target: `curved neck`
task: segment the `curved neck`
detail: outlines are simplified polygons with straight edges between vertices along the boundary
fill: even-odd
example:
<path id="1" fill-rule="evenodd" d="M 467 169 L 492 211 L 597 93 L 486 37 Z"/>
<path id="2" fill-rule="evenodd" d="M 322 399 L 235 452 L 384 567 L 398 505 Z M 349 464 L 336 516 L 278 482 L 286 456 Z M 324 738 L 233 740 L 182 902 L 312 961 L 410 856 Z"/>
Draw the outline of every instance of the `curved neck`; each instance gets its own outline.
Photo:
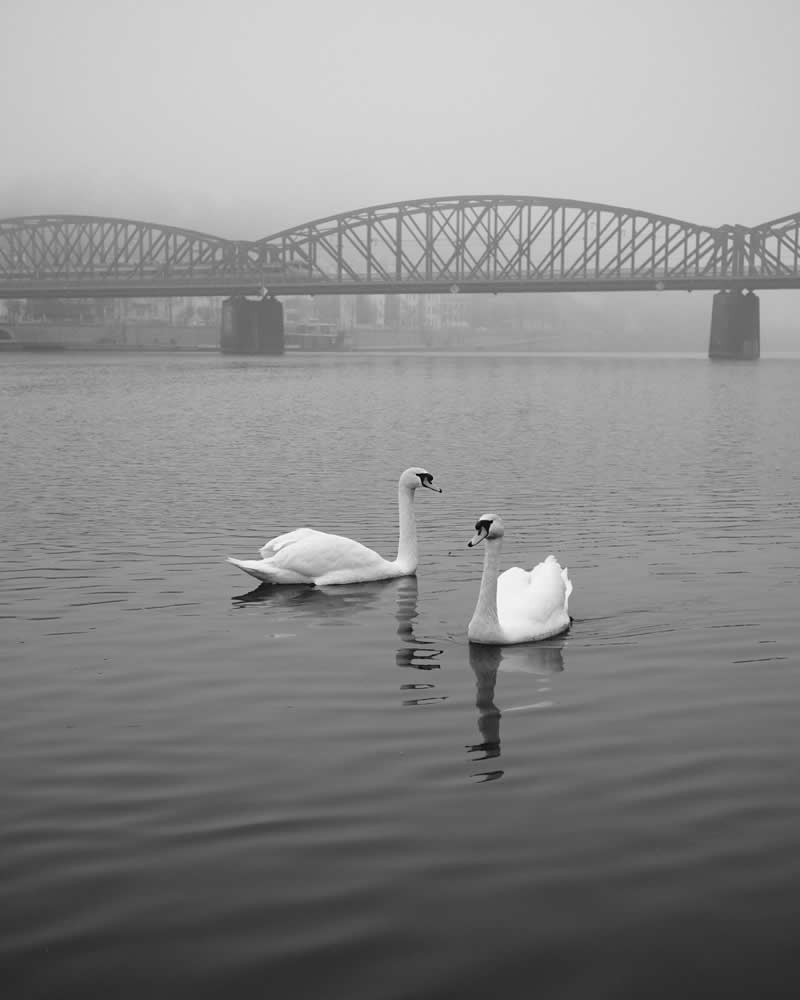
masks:
<path id="1" fill-rule="evenodd" d="M 478 598 L 473 618 L 478 618 L 483 622 L 499 625 L 497 610 L 497 583 L 499 571 L 502 541 L 499 537 L 495 539 L 486 539 L 483 570 Z"/>
<path id="2" fill-rule="evenodd" d="M 396 562 L 402 571 L 412 573 L 416 570 L 418 559 L 416 525 L 413 501 L 413 491 L 403 486 L 398 486 L 399 530 L 399 537 L 398 550 Z"/>

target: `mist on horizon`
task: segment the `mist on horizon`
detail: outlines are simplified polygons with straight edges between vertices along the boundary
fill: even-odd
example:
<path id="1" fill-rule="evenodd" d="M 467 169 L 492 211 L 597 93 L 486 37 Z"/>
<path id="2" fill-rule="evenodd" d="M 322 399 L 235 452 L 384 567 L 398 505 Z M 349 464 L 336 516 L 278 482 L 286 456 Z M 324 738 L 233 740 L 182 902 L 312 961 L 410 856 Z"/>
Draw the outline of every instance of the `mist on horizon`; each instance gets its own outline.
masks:
<path id="1" fill-rule="evenodd" d="M 0 178 L 0 215 L 70 213 L 137 218 L 249 240 L 323 216 L 378 203 L 457 194 L 541 195 L 620 205 L 709 225 L 737 222 L 749 226 L 796 210 L 794 107 L 794 39 L 800 14 L 789 0 L 726 5 L 724 21 L 712 0 L 601 6 L 584 0 L 560 9 L 536 0 L 499 0 L 488 13 L 476 0 L 424 4 L 415 0 L 394 11 L 347 0 L 334 7 L 305 7 L 237 0 L 220 8 L 201 8 L 186 2 L 128 4 L 35 0 L 14 11 L 0 45 L 6 80 L 0 99 L 6 141 Z"/>

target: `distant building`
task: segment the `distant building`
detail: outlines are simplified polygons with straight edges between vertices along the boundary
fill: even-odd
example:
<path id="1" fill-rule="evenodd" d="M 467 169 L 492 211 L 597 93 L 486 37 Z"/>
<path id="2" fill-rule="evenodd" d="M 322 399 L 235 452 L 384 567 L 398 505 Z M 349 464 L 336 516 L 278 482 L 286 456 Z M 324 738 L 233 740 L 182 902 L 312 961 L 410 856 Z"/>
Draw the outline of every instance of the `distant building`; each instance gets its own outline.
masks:
<path id="1" fill-rule="evenodd" d="M 424 296 L 412 293 L 401 293 L 396 296 L 397 301 L 396 329 L 420 329 L 423 324 L 423 317 L 422 313 L 424 300 Z"/>
<path id="2" fill-rule="evenodd" d="M 465 295 L 454 293 L 444 294 L 438 293 L 424 295 L 424 327 L 429 330 L 454 329 L 460 329 L 470 326 L 471 313 L 469 297 Z"/>
<path id="3" fill-rule="evenodd" d="M 125 324 L 162 324 L 178 326 L 219 326 L 221 319 L 221 298 L 209 296 L 189 297 L 139 298 L 125 298 L 111 300 L 111 313 L 106 312 L 106 318 L 114 322 Z"/>
<path id="4" fill-rule="evenodd" d="M 341 328 L 347 330 L 352 330 L 356 324 L 356 301 L 354 296 L 343 295 L 339 297 L 339 304 L 338 321 Z"/>

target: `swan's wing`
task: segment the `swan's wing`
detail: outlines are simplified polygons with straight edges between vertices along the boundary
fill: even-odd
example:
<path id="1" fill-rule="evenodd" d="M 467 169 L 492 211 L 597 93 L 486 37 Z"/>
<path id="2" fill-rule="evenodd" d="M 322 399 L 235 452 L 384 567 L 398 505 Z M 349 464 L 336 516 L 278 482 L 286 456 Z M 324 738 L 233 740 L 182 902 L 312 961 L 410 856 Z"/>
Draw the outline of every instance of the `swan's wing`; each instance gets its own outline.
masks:
<path id="1" fill-rule="evenodd" d="M 545 623 L 555 616 L 565 613 L 568 591 L 561 567 L 552 555 L 528 572 L 516 566 L 499 575 L 497 587 L 497 603 L 500 620 L 504 624 L 512 620 Z"/>
<path id="2" fill-rule="evenodd" d="M 271 566 L 314 580 L 331 573 L 347 571 L 353 573 L 367 572 L 385 563 L 381 556 L 373 550 L 354 540 L 343 536 L 321 532 L 313 529 L 303 528 L 272 539 L 265 547 L 271 554 L 264 556 Z"/>
<path id="3" fill-rule="evenodd" d="M 497 583 L 497 600 L 498 608 L 515 606 L 519 603 L 524 603 L 528 585 L 530 580 L 530 573 L 518 567 L 511 567 L 500 574 Z"/>
<path id="4" fill-rule="evenodd" d="M 266 542 L 263 547 L 259 550 L 261 557 L 265 559 L 275 555 L 278 551 L 287 545 L 291 544 L 306 535 L 313 534 L 324 534 L 313 529 L 304 527 L 275 537 Z"/>

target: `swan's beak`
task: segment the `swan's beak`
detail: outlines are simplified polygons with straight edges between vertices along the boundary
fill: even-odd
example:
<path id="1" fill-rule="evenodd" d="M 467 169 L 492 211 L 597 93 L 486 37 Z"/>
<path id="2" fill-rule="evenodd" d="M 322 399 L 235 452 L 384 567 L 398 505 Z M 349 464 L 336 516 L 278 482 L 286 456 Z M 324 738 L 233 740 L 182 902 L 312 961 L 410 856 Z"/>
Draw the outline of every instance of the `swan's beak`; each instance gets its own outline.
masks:
<path id="1" fill-rule="evenodd" d="M 480 543 L 485 538 L 488 536 L 488 527 L 482 525 L 473 537 L 468 543 L 468 547 L 472 547 Z"/>
<path id="2" fill-rule="evenodd" d="M 425 488 L 429 489 L 440 494 L 444 491 L 440 488 L 434 487 L 433 485 L 423 482 L 421 485 Z"/>

